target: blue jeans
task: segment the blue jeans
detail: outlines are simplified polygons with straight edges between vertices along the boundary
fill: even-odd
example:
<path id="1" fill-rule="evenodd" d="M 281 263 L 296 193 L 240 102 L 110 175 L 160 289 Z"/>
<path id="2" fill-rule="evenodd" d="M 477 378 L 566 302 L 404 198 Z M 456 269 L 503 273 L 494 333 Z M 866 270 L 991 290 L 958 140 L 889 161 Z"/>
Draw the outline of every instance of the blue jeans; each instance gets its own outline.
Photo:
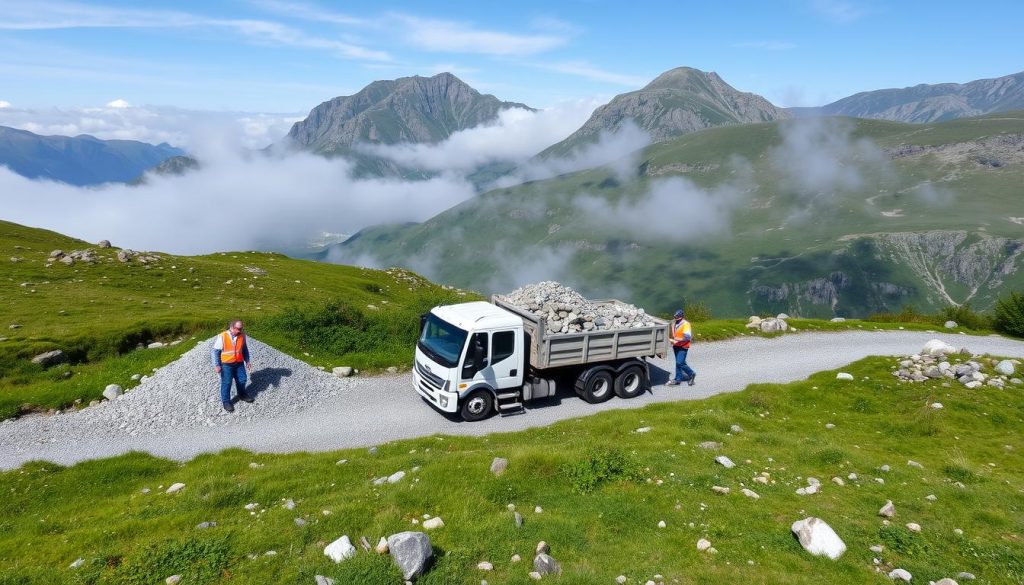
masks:
<path id="1" fill-rule="evenodd" d="M 247 381 L 247 373 L 244 363 L 230 363 L 226 364 L 221 364 L 221 401 L 226 404 L 230 402 L 230 393 L 232 380 L 234 379 L 237 393 L 240 396 L 244 395 Z"/>
<path id="2" fill-rule="evenodd" d="M 678 382 L 687 381 L 695 376 L 695 371 L 688 366 L 686 361 L 688 350 L 689 349 L 676 346 L 673 346 L 673 350 L 675 355 L 675 360 L 676 366 L 674 379 Z"/>

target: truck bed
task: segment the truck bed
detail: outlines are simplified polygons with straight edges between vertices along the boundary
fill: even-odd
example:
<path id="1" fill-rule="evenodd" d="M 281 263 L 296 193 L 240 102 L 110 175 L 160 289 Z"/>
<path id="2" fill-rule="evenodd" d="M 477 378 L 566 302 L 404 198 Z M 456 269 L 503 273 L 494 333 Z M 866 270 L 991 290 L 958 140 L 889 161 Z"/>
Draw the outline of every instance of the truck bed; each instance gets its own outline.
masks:
<path id="1" fill-rule="evenodd" d="M 500 295 L 494 295 L 491 300 L 497 306 L 521 317 L 524 323 L 524 329 L 529 339 L 530 364 L 537 369 L 553 368 L 632 358 L 663 356 L 669 351 L 669 322 L 652 317 L 655 326 L 586 331 L 575 333 L 551 333 L 545 330 L 545 319 L 508 302 Z M 595 304 L 621 303 L 615 300 L 590 301 Z"/>

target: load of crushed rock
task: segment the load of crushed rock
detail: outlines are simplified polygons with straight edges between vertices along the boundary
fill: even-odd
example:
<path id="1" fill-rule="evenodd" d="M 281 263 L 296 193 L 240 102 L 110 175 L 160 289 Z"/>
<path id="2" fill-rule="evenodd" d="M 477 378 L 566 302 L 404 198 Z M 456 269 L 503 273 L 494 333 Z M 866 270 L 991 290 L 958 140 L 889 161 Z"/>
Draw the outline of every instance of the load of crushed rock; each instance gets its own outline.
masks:
<path id="1" fill-rule="evenodd" d="M 621 329 L 653 326 L 657 325 L 655 318 L 649 315 L 642 309 L 626 303 L 615 301 L 598 303 L 590 301 L 571 288 L 554 281 L 546 281 L 538 283 L 526 285 L 501 298 L 519 308 L 531 312 L 545 320 L 545 327 L 548 331 L 566 333 L 599 330 Z"/>

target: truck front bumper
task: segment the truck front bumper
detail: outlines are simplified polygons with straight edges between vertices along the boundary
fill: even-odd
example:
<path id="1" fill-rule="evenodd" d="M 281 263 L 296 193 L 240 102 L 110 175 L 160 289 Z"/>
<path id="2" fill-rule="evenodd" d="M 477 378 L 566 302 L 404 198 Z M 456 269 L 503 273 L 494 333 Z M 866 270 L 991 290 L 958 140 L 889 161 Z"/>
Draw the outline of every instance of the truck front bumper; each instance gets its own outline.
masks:
<path id="1" fill-rule="evenodd" d="M 419 372 L 417 367 L 413 367 L 413 372 L 414 384 L 416 392 L 437 408 L 444 412 L 453 413 L 458 410 L 458 393 L 446 391 L 436 385 L 433 381 L 428 379 Z"/>

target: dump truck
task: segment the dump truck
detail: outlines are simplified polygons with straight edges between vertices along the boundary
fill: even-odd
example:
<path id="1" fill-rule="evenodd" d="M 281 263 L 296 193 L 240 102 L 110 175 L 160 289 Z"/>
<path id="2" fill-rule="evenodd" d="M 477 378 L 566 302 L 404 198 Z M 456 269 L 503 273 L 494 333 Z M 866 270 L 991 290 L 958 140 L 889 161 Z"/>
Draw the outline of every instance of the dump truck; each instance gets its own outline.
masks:
<path id="1" fill-rule="evenodd" d="M 646 320 L 654 325 L 573 332 L 549 332 L 545 318 L 513 304 L 499 294 L 490 300 L 439 306 L 421 317 L 421 327 L 412 374 L 415 390 L 428 402 L 440 411 L 459 414 L 465 421 L 479 421 L 495 413 L 506 416 L 525 413 L 524 402 L 555 396 L 559 380 L 571 380 L 578 396 L 591 403 L 601 403 L 613 397 L 632 398 L 649 391 L 651 384 L 647 358 L 665 356 L 670 350 L 670 326 L 667 321 L 648 316 Z M 625 304 L 613 299 L 590 302 L 597 306 L 608 303 Z"/>

